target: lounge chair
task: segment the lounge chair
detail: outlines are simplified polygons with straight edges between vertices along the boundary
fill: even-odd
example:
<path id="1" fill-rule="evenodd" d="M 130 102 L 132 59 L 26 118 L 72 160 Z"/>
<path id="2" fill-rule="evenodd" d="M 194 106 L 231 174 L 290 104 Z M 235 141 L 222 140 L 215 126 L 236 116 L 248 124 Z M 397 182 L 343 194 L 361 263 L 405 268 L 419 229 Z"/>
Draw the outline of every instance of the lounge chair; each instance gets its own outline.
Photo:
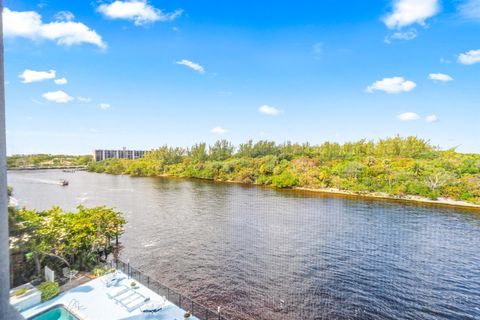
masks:
<path id="1" fill-rule="evenodd" d="M 124 285 L 123 286 L 115 288 L 107 292 L 107 296 L 111 299 L 123 294 L 130 290 L 130 289 L 128 286 Z"/>
<path id="2" fill-rule="evenodd" d="M 115 273 L 113 274 L 104 276 L 101 281 L 107 287 L 117 286 L 120 282 L 120 281 L 124 279 L 119 273 Z"/>
<path id="3" fill-rule="evenodd" d="M 126 305 L 125 306 L 125 307 L 129 313 L 136 309 L 144 305 L 150 299 L 147 297 L 138 297 L 138 298 L 132 301 Z"/>
<path id="4" fill-rule="evenodd" d="M 143 305 L 150 300 L 150 298 L 140 293 L 134 289 L 129 289 L 129 290 L 121 294 L 120 294 L 113 298 L 116 303 L 118 303 L 124 307 L 125 307 L 128 312 L 130 312 L 138 308 Z"/>
<path id="5" fill-rule="evenodd" d="M 115 297 L 112 299 L 117 303 L 123 304 L 122 303 L 122 301 L 126 301 L 126 300 L 131 298 L 136 295 L 135 291 L 130 288 L 127 288 L 129 289 L 125 291 L 120 294 L 119 294 Z"/>
<path id="6" fill-rule="evenodd" d="M 162 311 L 165 305 L 165 301 L 155 301 L 147 303 L 140 307 L 140 311 L 143 312 L 141 313 L 147 316 L 150 315 L 155 315 Z"/>

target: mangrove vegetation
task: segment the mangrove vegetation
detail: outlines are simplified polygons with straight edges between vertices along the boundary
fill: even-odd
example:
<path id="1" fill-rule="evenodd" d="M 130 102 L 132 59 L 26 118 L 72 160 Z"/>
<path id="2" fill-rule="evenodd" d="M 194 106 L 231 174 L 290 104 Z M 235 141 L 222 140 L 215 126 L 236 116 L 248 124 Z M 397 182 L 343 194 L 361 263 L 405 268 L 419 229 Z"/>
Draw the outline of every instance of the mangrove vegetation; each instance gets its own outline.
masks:
<path id="1" fill-rule="evenodd" d="M 454 149 L 442 150 L 428 141 L 415 137 L 397 137 L 373 141 L 363 140 L 341 144 L 327 142 L 320 145 L 289 143 L 277 144 L 271 141 L 246 142 L 236 147 L 226 140 L 221 140 L 211 145 L 200 143 L 188 148 L 164 146 L 146 153 L 144 158 L 134 160 L 112 159 L 100 162 L 90 162 L 87 170 L 98 173 L 123 174 L 135 176 L 162 176 L 183 177 L 273 186 L 277 188 L 302 188 L 329 191 L 343 191 L 361 194 L 379 194 L 394 197 L 421 197 L 435 200 L 441 197 L 480 205 L 480 154 L 461 154 Z"/>

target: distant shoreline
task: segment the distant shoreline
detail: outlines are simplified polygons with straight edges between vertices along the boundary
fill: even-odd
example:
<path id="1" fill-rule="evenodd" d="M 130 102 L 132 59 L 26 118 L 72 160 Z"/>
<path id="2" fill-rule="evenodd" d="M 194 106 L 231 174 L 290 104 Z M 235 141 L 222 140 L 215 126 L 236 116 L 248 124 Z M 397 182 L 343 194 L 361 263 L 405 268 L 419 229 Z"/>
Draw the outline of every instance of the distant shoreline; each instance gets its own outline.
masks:
<path id="1" fill-rule="evenodd" d="M 86 170 L 86 166 L 58 166 L 54 167 L 19 167 L 7 168 L 7 170 L 12 171 L 23 171 L 42 170 L 51 170 L 71 169 L 82 170 Z"/>
<path id="2" fill-rule="evenodd" d="M 441 197 L 437 200 L 433 200 L 419 196 L 409 195 L 401 197 L 378 192 L 367 192 L 359 193 L 347 190 L 341 190 L 334 188 L 327 188 L 319 189 L 302 187 L 282 188 L 277 188 L 267 185 L 251 183 L 251 184 L 235 181 L 226 181 L 189 177 L 182 177 L 167 175 L 166 174 L 153 176 L 172 179 L 182 179 L 207 181 L 217 183 L 229 183 L 247 186 L 261 187 L 268 188 L 280 191 L 308 192 L 318 194 L 345 196 L 355 197 L 364 199 L 381 200 L 387 200 L 399 202 L 403 202 L 413 204 L 425 204 L 448 207 L 451 208 L 472 209 L 480 213 L 480 205 L 475 204 L 463 201 L 455 200 Z"/>

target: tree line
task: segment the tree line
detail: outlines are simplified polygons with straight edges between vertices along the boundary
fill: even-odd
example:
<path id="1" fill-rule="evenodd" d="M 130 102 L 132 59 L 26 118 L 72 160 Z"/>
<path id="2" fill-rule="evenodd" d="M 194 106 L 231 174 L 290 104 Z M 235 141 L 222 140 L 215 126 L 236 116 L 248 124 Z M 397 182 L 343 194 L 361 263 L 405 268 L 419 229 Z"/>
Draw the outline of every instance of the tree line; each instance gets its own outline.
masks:
<path id="1" fill-rule="evenodd" d="M 62 155 L 40 154 L 34 154 L 26 155 L 20 154 L 16 154 L 7 157 L 7 167 L 10 169 L 26 167 L 48 167 L 71 166 L 84 166 L 93 161 L 93 157 L 90 155 Z"/>
<path id="2" fill-rule="evenodd" d="M 462 154 L 453 150 L 443 150 L 426 140 L 415 137 L 404 137 L 397 136 L 376 141 L 362 140 L 340 144 L 328 142 L 318 145 L 292 143 L 288 142 L 280 144 L 270 141 L 251 141 L 235 146 L 226 140 L 220 140 L 211 145 L 199 143 L 187 148 L 164 146 L 146 153 L 144 158 L 133 160 L 114 159 L 88 164 L 88 170 L 113 174 L 127 174 L 137 176 L 169 176 L 199 178 L 220 181 L 231 181 L 250 184 L 269 185 L 280 188 L 300 187 L 315 189 L 331 189 L 344 190 L 360 193 L 380 193 L 397 197 L 418 196 L 434 199 L 441 197 L 480 203 L 480 154 Z"/>

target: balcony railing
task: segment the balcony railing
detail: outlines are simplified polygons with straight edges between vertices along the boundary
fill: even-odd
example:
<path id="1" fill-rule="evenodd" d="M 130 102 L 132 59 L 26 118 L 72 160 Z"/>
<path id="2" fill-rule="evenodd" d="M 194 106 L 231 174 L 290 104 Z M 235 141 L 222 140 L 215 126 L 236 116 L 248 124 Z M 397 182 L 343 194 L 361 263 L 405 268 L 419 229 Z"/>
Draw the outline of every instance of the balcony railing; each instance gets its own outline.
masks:
<path id="1" fill-rule="evenodd" d="M 121 271 L 126 274 L 131 278 L 137 281 L 147 287 L 161 296 L 163 296 L 169 301 L 181 308 L 190 312 L 194 316 L 201 320 L 229 320 L 217 312 L 213 311 L 201 304 L 184 295 L 183 295 L 143 273 L 129 264 L 117 259 L 116 261 L 111 261 L 111 266 Z"/>

